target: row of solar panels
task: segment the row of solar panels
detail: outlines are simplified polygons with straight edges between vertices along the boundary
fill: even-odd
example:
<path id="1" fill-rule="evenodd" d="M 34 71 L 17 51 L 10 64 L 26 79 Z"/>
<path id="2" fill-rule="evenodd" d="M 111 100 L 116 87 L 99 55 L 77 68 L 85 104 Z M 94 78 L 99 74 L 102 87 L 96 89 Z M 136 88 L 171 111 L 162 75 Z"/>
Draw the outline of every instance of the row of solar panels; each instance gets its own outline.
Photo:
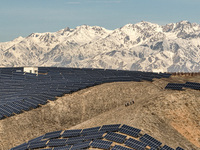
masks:
<path id="1" fill-rule="evenodd" d="M 183 88 L 188 88 L 196 90 L 200 90 L 200 83 L 192 82 L 186 82 L 185 84 L 173 83 L 168 83 L 166 87 L 164 88 L 166 89 L 179 90 L 183 90 Z"/>
<path id="2" fill-rule="evenodd" d="M 90 74 L 94 74 L 98 73 L 98 75 L 115 75 L 113 76 L 120 75 L 139 75 L 156 76 L 161 77 L 166 76 L 164 77 L 168 77 L 172 74 L 162 73 L 154 73 L 150 72 L 132 71 L 116 70 L 106 69 L 108 70 L 101 69 L 83 68 L 70 68 L 52 67 L 39 67 L 38 70 L 39 73 L 47 73 L 52 75 L 58 73 L 64 73 L 71 74 L 69 73 L 81 74 L 85 74 L 89 73 Z M 0 73 L 3 74 L 3 73 L 8 74 L 15 74 L 17 75 L 24 74 L 23 72 L 23 68 L 0 68 Z M 36 74 L 25 73 L 28 75 L 34 76 Z M 21 72 L 16 72 L 17 70 L 21 70 Z"/>
<path id="3" fill-rule="evenodd" d="M 46 104 L 48 100 L 54 100 L 58 97 L 72 92 L 103 83 L 123 81 L 135 81 L 139 82 L 143 80 L 151 81 L 155 78 L 159 78 L 164 77 L 166 78 L 170 76 L 170 74 L 160 74 L 148 72 L 128 71 L 107 70 L 99 69 L 87 69 L 71 68 L 43 67 L 39 67 L 39 73 L 42 72 L 46 74 L 39 74 L 38 76 L 33 74 L 25 74 L 22 72 L 15 72 L 21 68 L 0 68 L 0 85 L 1 83 L 0 92 L 0 119 L 14 115 L 20 113 L 24 110 L 28 110 L 33 108 L 37 108 L 38 106 Z"/>
<path id="4" fill-rule="evenodd" d="M 101 149 L 124 150 L 133 150 L 131 149 L 140 150 L 144 150 L 148 147 L 152 150 L 158 150 L 156 149 L 165 150 L 174 150 L 174 149 L 166 145 L 162 146 L 162 143 L 154 138 L 147 134 L 141 135 L 141 130 L 127 125 L 113 124 L 115 125 L 105 125 L 97 127 L 90 128 L 84 129 L 78 129 L 72 130 L 58 131 L 47 133 L 44 135 L 31 140 L 26 143 L 20 145 L 11 149 L 12 150 L 26 150 L 31 149 L 46 148 L 50 150 L 71 150 L 80 149 L 95 148 Z M 182 148 L 178 147 L 177 146 L 176 150 L 183 150 Z"/>

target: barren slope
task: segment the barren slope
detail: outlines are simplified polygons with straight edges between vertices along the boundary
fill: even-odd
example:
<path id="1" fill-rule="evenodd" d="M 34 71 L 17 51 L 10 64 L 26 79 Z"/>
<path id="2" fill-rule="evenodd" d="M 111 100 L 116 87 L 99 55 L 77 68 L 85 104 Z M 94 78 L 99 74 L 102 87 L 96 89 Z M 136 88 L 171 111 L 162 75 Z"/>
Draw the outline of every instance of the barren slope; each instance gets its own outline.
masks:
<path id="1" fill-rule="evenodd" d="M 72 94 L 68 94 L 63 97 L 58 98 L 56 101 L 52 101 L 41 107 L 0 121 L 0 147 L 4 150 L 8 149 L 51 131 L 62 130 L 73 128 L 84 128 L 106 124 L 117 123 L 125 124 L 142 129 L 146 133 L 148 133 L 163 143 L 168 145 L 174 148 L 178 146 L 188 149 L 200 147 L 200 109 L 200 92 L 195 90 L 177 91 L 165 90 L 163 89 L 168 82 L 174 82 L 178 80 L 178 82 L 191 81 L 199 81 L 199 78 L 173 77 L 172 78 L 155 80 L 153 83 L 149 82 L 138 82 L 109 83 L 82 90 Z M 127 107 L 124 106 L 125 103 L 132 100 L 136 103 Z"/>

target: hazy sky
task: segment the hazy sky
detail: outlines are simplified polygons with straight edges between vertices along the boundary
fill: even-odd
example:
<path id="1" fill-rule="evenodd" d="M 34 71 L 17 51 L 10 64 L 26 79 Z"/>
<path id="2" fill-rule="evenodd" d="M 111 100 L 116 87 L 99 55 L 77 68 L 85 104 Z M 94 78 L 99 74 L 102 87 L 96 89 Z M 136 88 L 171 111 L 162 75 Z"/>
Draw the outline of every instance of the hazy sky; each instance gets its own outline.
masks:
<path id="1" fill-rule="evenodd" d="M 185 20 L 192 22 L 200 23 L 200 0 L 0 0 L 0 42 L 9 41 L 19 36 L 27 37 L 30 33 L 37 32 L 53 32 L 57 31 L 66 27 L 74 28 L 77 26 L 85 24 L 90 25 L 95 25 L 102 26 L 108 29 L 113 29 L 118 28 L 126 24 L 131 23 L 136 23 L 142 21 L 142 20 L 160 24 L 160 25 L 164 25 L 168 23 L 173 23 Z"/>

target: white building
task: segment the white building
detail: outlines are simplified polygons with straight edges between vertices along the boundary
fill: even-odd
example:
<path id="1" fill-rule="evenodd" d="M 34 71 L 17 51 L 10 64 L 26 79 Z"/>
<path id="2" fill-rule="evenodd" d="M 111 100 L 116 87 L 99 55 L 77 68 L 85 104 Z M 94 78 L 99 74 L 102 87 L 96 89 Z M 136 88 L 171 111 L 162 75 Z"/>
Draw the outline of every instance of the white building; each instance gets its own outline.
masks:
<path id="1" fill-rule="evenodd" d="M 24 67 L 23 70 L 23 72 L 28 73 L 38 74 L 38 67 Z"/>
<path id="2" fill-rule="evenodd" d="M 167 69 L 152 69 L 153 72 L 158 73 L 162 73 L 167 72 Z"/>

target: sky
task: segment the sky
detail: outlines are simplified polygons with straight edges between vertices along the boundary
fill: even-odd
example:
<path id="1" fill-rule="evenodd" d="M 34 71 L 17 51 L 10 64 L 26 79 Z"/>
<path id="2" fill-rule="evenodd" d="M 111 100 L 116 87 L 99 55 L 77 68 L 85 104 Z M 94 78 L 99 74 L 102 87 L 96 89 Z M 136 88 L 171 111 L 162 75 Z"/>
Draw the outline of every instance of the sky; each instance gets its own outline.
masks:
<path id="1" fill-rule="evenodd" d="M 192 23 L 196 23 L 200 24 L 200 0 L 0 0 L 0 42 L 10 41 L 20 36 L 25 37 L 32 33 L 39 32 L 39 33 L 46 32 L 55 32 L 66 27 L 74 28 L 81 25 L 85 24 L 93 26 L 101 26 L 107 29 L 115 29 L 123 26 L 129 23 L 135 24 L 141 21 L 146 21 L 163 25 L 170 23 L 174 23 L 179 22 L 183 20 L 187 20 Z"/>

